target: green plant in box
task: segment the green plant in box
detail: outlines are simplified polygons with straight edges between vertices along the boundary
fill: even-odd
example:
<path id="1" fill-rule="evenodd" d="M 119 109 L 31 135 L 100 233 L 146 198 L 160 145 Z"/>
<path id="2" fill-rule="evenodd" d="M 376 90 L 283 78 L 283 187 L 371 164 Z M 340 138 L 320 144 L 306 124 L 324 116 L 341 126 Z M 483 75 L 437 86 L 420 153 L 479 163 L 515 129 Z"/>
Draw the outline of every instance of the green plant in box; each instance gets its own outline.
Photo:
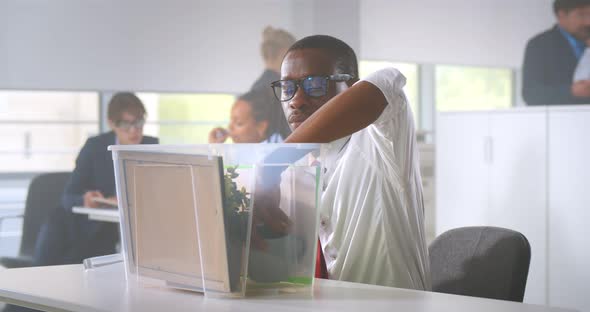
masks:
<path id="1" fill-rule="evenodd" d="M 312 284 L 313 277 L 305 276 L 289 276 L 289 272 L 288 268 L 294 265 L 287 263 L 304 253 L 302 249 L 294 255 L 287 256 L 287 250 L 292 250 L 299 246 L 304 249 L 303 244 L 300 238 L 287 236 L 275 233 L 264 225 L 257 225 L 257 232 L 260 237 L 268 240 L 271 245 L 270 250 L 266 251 L 251 250 L 251 256 L 258 260 L 259 264 L 254 263 L 248 270 L 249 287 L 255 289 L 275 289 L 279 288 L 283 289 L 290 288 L 294 291 L 300 287 L 305 287 Z M 243 242 L 246 237 L 249 212 L 250 213 L 251 195 L 243 186 L 239 189 L 235 181 L 239 176 L 237 170 L 238 166 L 227 167 L 224 176 L 225 208 L 228 213 L 230 228 L 230 232 L 233 237 Z M 240 259 L 240 248 L 235 248 L 232 259 L 239 263 Z"/>
<path id="2" fill-rule="evenodd" d="M 247 213 L 248 209 L 250 205 L 250 194 L 246 191 L 245 187 L 241 187 L 241 189 L 238 189 L 237 184 L 234 180 L 239 177 L 239 173 L 237 171 L 238 166 L 233 167 L 228 167 L 224 177 L 225 207 L 230 211 L 230 215 L 238 214 L 238 215 Z"/>
<path id="3" fill-rule="evenodd" d="M 230 263 L 230 268 L 236 268 L 237 271 L 230 275 L 232 280 L 231 282 L 236 288 L 240 279 L 245 278 L 241 273 L 240 267 L 244 257 L 243 248 L 247 237 L 247 233 L 249 214 L 248 214 L 251 201 L 250 195 L 243 186 L 239 189 L 235 181 L 239 176 L 237 170 L 238 166 L 227 167 L 223 177 L 224 189 L 224 209 L 230 240 L 228 251 L 228 255 Z"/>

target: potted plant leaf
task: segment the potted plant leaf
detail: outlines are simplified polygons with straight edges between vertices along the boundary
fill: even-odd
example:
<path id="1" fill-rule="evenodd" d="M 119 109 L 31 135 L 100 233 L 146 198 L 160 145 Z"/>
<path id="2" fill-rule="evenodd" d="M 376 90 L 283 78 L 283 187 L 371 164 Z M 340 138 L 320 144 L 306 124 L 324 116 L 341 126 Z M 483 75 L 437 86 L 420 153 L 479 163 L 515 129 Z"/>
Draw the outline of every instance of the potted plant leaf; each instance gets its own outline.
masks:
<path id="1" fill-rule="evenodd" d="M 224 207 L 228 220 L 229 228 L 229 232 L 232 238 L 236 238 L 238 237 L 242 240 L 246 239 L 248 221 L 251 201 L 251 194 L 242 186 L 239 190 L 236 180 L 239 176 L 237 170 L 238 166 L 237 165 L 233 167 L 227 167 L 224 176 Z"/>
<path id="2" fill-rule="evenodd" d="M 238 188 L 236 180 L 239 176 L 238 170 L 238 165 L 231 167 L 226 167 L 223 178 L 224 178 L 223 198 L 226 223 L 226 231 L 229 241 L 228 250 L 230 277 L 230 281 L 233 289 L 237 289 L 239 283 L 245 279 L 245 273 L 242 267 L 243 260 L 246 255 L 245 243 L 247 238 L 247 233 L 251 200 L 251 194 L 247 192 L 245 187 Z"/>

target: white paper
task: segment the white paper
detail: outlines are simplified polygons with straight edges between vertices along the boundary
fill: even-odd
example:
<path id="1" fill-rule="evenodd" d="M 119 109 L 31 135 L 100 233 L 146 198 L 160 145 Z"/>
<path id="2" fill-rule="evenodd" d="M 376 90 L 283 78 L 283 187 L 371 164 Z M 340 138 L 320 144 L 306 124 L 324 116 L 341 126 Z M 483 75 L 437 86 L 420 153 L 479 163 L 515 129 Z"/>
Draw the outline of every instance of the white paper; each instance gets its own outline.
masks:
<path id="1" fill-rule="evenodd" d="M 575 82 L 583 80 L 590 80 L 590 49 L 588 48 L 587 47 L 579 60 L 578 64 L 574 73 L 573 81 Z"/>

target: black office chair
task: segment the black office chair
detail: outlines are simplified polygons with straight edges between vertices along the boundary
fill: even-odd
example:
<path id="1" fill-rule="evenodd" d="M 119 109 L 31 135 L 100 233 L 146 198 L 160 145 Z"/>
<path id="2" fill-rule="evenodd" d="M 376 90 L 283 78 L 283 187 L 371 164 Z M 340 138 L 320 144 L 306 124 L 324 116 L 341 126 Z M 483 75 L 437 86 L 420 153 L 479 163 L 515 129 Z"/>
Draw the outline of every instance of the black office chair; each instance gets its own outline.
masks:
<path id="1" fill-rule="evenodd" d="M 36 241 L 41 226 L 54 210 L 61 206 L 61 196 L 71 172 L 57 172 L 41 174 L 34 178 L 29 186 L 23 217 L 23 227 L 19 255 L 15 257 L 0 257 L 0 264 L 5 267 L 10 268 L 33 266 L 33 255 Z"/>
<path id="2" fill-rule="evenodd" d="M 464 227 L 447 231 L 436 238 L 429 247 L 431 267 L 432 290 L 436 292 L 522 302 L 524 296 L 530 261 L 531 252 L 529 243 L 525 236 L 518 232 L 508 229 L 493 227 Z"/>

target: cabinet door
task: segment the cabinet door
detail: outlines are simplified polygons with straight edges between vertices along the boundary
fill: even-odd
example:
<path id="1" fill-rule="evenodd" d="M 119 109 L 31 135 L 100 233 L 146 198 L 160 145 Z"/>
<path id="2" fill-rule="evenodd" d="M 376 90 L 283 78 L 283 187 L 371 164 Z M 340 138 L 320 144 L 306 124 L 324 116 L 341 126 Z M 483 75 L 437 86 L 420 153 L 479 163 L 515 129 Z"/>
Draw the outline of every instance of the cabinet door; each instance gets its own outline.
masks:
<path id="1" fill-rule="evenodd" d="M 549 304 L 577 309 L 581 311 L 588 311 L 590 304 L 590 293 L 588 284 L 590 280 L 590 216 L 590 110 L 577 109 L 572 111 L 558 110 L 550 111 L 549 116 L 549 256 Z"/>
<path id="2" fill-rule="evenodd" d="M 490 208 L 486 213 L 485 220 L 483 224 L 502 227 L 518 231 L 526 236 L 531 246 L 531 260 L 526 288 L 525 299 L 526 303 L 546 304 L 546 264 L 547 195 L 547 173 L 546 114 L 544 110 L 525 111 L 518 110 L 507 112 L 492 112 L 490 118 L 491 149 L 490 166 Z"/>
<path id="3" fill-rule="evenodd" d="M 486 144 L 489 133 L 489 118 L 488 113 L 440 113 L 437 118 L 436 139 L 435 187 L 436 191 L 436 235 L 453 228 L 474 225 L 481 225 L 484 220 L 488 206 L 488 165 L 486 161 Z"/>

